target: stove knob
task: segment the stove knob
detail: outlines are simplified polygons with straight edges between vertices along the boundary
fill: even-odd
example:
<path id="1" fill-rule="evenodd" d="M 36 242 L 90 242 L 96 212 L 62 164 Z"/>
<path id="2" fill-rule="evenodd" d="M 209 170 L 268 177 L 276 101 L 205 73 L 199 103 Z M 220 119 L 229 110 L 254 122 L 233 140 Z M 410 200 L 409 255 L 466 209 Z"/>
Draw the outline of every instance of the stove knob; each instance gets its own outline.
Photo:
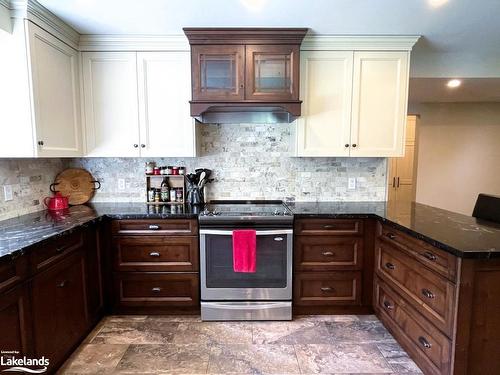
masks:
<path id="1" fill-rule="evenodd" d="M 279 209 L 275 209 L 274 214 L 274 216 L 279 216 L 282 214 L 277 210 Z"/>

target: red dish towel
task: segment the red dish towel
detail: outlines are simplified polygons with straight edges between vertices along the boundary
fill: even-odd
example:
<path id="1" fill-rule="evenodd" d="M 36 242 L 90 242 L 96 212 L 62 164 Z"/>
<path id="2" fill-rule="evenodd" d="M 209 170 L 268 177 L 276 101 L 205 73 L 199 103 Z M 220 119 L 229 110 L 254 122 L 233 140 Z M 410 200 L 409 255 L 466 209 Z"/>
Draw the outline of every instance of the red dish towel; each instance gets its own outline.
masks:
<path id="1" fill-rule="evenodd" d="M 252 273 L 256 272 L 256 230 L 235 230 L 232 232 L 233 246 L 233 268 L 235 272 Z"/>

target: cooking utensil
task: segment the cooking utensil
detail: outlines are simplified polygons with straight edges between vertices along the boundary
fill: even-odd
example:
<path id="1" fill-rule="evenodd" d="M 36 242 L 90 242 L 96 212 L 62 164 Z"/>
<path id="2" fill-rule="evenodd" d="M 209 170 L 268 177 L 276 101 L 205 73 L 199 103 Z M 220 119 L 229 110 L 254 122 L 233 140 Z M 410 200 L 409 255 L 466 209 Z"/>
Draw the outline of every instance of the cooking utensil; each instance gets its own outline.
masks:
<path id="1" fill-rule="evenodd" d="M 94 179 L 92 175 L 87 170 L 79 168 L 71 168 L 63 171 L 57 175 L 54 183 L 50 187 L 51 191 L 55 192 L 60 192 L 62 196 L 66 196 L 69 197 L 68 205 L 79 205 L 88 202 L 93 196 L 96 190 L 100 188 L 101 186 L 100 182 Z"/>
<path id="2" fill-rule="evenodd" d="M 205 170 L 204 172 L 203 170 L 200 175 L 199 182 L 198 181 L 198 186 L 201 187 L 201 184 L 202 186 L 204 179 L 205 181 L 206 174 Z"/>

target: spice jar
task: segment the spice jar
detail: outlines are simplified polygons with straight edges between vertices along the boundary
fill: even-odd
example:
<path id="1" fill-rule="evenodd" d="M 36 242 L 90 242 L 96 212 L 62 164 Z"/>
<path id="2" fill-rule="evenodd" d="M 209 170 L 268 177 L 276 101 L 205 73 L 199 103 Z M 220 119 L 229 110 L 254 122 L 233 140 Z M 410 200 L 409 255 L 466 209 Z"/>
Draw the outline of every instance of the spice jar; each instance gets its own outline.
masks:
<path id="1" fill-rule="evenodd" d="M 155 166 L 153 170 L 153 174 L 156 175 L 160 175 L 160 168 Z"/>
<path id="2" fill-rule="evenodd" d="M 154 200 L 155 202 L 159 202 L 161 201 L 161 197 L 160 190 L 158 189 L 156 190 L 155 191 Z"/>
<path id="3" fill-rule="evenodd" d="M 179 167 L 179 175 L 185 175 L 185 169 L 186 171 L 185 167 Z"/>
<path id="4" fill-rule="evenodd" d="M 166 173 L 167 175 L 171 175 L 172 173 L 172 166 L 167 166 L 166 169 Z"/>
<path id="5" fill-rule="evenodd" d="M 176 166 L 172 167 L 172 175 L 179 175 L 179 167 L 174 167 Z"/>
<path id="6" fill-rule="evenodd" d="M 149 189 L 147 193 L 148 193 L 148 202 L 154 202 L 155 190 L 156 189 L 153 188 Z"/>
<path id="7" fill-rule="evenodd" d="M 148 174 L 153 174 L 154 169 L 155 165 L 155 162 L 146 162 L 145 165 L 145 173 Z"/>
<path id="8" fill-rule="evenodd" d="M 176 190 L 172 188 L 171 190 L 170 188 L 170 202 L 175 202 L 176 200 Z"/>
<path id="9" fill-rule="evenodd" d="M 176 189 L 176 201 L 178 202 L 182 202 L 183 200 L 183 195 L 182 188 L 178 188 L 180 189 Z"/>

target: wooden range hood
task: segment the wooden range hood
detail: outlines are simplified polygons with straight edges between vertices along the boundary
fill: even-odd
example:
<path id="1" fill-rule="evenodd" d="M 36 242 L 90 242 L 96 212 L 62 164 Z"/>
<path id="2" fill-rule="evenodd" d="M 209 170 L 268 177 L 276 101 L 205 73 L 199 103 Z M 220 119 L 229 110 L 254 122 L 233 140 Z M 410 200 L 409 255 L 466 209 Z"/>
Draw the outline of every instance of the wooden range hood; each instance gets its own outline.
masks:
<path id="1" fill-rule="evenodd" d="M 191 47 L 192 97 L 190 103 L 192 116 L 203 122 L 211 123 L 260 122 L 290 122 L 301 114 L 301 103 L 299 96 L 300 45 L 308 30 L 307 28 L 183 28 Z"/>

